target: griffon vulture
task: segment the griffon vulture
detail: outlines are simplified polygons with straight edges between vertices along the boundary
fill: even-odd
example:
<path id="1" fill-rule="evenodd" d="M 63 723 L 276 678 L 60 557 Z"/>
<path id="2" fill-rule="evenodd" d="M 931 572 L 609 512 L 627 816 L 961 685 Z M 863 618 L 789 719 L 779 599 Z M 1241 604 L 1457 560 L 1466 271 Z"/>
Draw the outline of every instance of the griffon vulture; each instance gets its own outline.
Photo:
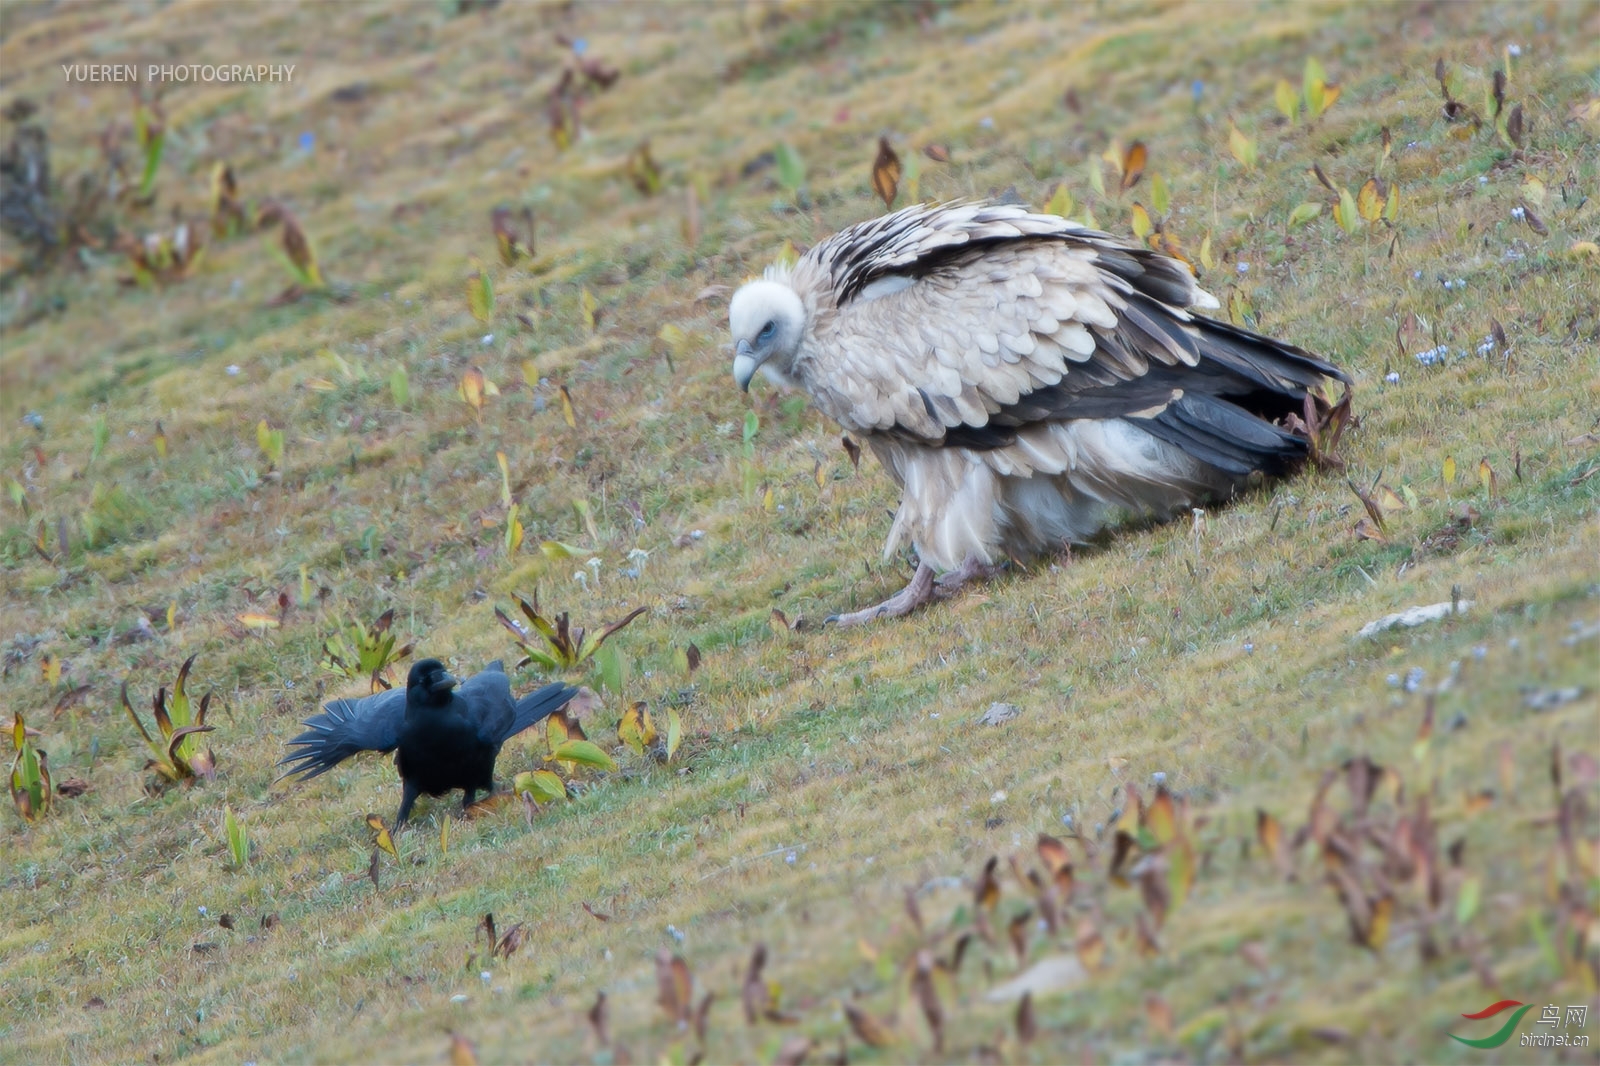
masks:
<path id="1" fill-rule="evenodd" d="M 903 614 L 1012 558 L 1023 559 L 1091 538 L 1123 513 L 1161 516 L 1236 492 L 1255 472 L 1274 477 L 1291 471 L 1308 455 L 1308 440 L 1285 427 L 1324 382 L 1350 382 L 1344 371 L 1297 347 L 1186 311 L 1219 306 L 1182 262 L 1065 220 L 1016 206 L 969 202 L 914 206 L 848 228 L 818 243 L 791 268 L 776 267 L 740 288 L 730 303 L 734 379 L 745 390 L 758 368 L 774 381 L 803 388 L 824 413 L 867 443 L 904 493 L 885 548 L 886 558 L 909 539 L 920 563 L 908 587 L 883 603 L 835 618 L 843 626 Z"/>

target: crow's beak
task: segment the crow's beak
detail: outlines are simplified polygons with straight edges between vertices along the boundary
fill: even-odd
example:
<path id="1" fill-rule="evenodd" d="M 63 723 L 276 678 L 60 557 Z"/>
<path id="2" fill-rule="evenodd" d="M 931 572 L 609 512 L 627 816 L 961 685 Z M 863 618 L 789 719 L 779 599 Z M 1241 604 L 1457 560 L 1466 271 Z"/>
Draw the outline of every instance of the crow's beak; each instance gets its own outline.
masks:
<path id="1" fill-rule="evenodd" d="M 742 339 L 737 342 L 733 367 L 734 378 L 742 391 L 748 391 L 749 384 L 759 364 L 755 358 L 750 343 L 747 339 Z"/>
<path id="2" fill-rule="evenodd" d="M 431 691 L 437 694 L 448 693 L 458 684 L 457 679 L 447 672 L 441 672 L 436 674 L 430 684 Z"/>

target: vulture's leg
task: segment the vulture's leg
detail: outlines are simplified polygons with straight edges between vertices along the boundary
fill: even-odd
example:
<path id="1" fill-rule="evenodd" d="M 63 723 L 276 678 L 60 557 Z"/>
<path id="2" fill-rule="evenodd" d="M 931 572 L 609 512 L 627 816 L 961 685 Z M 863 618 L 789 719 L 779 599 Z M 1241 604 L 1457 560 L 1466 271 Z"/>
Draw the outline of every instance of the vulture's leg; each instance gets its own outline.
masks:
<path id="1" fill-rule="evenodd" d="M 898 593 L 877 605 L 845 614 L 832 616 L 826 620 L 842 627 L 861 625 L 882 618 L 902 616 L 936 598 L 935 570 L 927 563 L 921 561 L 909 584 Z"/>
<path id="2" fill-rule="evenodd" d="M 999 566 L 989 564 L 974 555 L 969 555 L 959 568 L 940 576 L 937 580 L 936 595 L 942 598 L 951 594 L 968 582 L 976 579 L 985 581 L 1000 571 Z"/>

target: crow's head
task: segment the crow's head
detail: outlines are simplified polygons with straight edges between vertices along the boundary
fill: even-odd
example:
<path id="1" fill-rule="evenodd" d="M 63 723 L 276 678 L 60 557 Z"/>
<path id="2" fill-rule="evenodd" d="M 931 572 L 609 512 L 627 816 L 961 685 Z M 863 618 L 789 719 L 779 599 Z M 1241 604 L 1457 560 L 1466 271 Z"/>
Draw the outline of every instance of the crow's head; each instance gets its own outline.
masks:
<path id="1" fill-rule="evenodd" d="M 412 704 L 426 706 L 444 706 L 449 704 L 452 691 L 458 682 L 437 659 L 425 659 L 415 663 L 409 672 L 407 684 L 407 701 Z"/>

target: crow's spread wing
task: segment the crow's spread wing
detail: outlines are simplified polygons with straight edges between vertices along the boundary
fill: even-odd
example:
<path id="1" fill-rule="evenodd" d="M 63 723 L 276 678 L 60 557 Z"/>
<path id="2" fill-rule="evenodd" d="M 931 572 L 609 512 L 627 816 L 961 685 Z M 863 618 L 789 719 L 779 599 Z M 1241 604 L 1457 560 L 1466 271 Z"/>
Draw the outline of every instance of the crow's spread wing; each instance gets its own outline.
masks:
<path id="1" fill-rule="evenodd" d="M 328 703 L 322 713 L 305 720 L 308 729 L 288 742 L 291 751 L 278 764 L 290 766 L 283 776 L 299 775 L 299 780 L 307 780 L 323 774 L 345 759 L 363 751 L 389 752 L 397 747 L 399 730 L 404 720 L 406 698 L 404 689 L 393 689 L 358 699 L 339 699 Z"/>

